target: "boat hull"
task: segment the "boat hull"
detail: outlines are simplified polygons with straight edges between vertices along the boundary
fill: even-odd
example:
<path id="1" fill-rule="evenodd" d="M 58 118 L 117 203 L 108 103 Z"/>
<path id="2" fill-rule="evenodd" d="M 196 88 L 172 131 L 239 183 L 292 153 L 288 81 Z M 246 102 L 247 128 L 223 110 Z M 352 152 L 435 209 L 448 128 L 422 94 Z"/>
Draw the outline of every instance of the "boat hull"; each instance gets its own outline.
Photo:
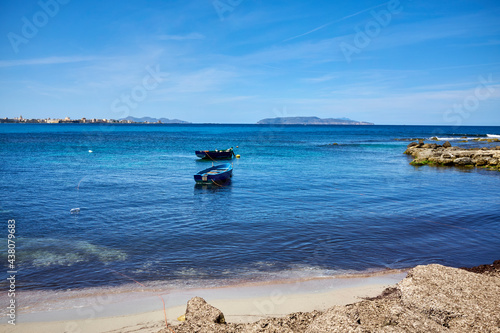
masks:
<path id="1" fill-rule="evenodd" d="M 232 173 L 233 169 L 231 163 L 226 163 L 220 165 L 214 166 L 210 168 L 205 169 L 199 172 L 194 175 L 194 179 L 197 184 L 212 184 L 221 185 L 228 181 L 232 177 Z"/>
<path id="2" fill-rule="evenodd" d="M 207 151 L 209 150 L 203 151 L 195 151 L 196 156 L 202 159 L 213 160 L 228 159 L 232 159 L 234 155 L 232 148 L 231 150 L 227 151 Z"/>

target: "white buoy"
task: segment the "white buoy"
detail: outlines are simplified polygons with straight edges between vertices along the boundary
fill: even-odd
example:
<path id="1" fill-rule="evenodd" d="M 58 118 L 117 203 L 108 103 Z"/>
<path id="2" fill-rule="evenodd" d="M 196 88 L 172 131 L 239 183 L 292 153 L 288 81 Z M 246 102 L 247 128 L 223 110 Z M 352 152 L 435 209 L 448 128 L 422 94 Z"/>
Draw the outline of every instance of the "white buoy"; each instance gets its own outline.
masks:
<path id="1" fill-rule="evenodd" d="M 73 214 L 79 214 L 80 212 L 80 208 L 74 208 L 70 210 L 70 213 Z"/>
<path id="2" fill-rule="evenodd" d="M 93 153 L 93 151 L 91 150 L 87 151 L 90 153 Z"/>

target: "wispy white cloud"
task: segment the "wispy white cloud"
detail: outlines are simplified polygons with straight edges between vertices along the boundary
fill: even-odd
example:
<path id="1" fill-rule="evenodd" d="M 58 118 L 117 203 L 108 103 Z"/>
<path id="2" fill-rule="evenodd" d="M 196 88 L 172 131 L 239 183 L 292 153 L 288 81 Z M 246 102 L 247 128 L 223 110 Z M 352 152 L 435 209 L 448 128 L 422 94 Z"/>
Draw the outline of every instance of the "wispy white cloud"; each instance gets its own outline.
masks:
<path id="1" fill-rule="evenodd" d="M 481 30 L 479 14 L 473 14 L 453 17 L 444 17 L 430 20 L 408 23 L 403 21 L 399 22 L 395 20 L 377 36 L 375 36 L 363 54 L 355 56 L 358 60 L 369 55 L 368 51 L 389 49 L 428 42 L 443 39 L 471 37 L 475 35 L 486 35 L 492 32 Z M 316 63 L 316 64 L 341 61 L 345 62 L 345 58 L 339 46 L 344 42 L 355 45 L 356 32 L 353 26 L 352 33 L 314 40 L 309 39 L 283 44 L 269 44 L 246 54 L 235 57 L 227 57 L 240 63 L 266 65 L 278 63 L 282 64 L 286 61 L 296 61 L 309 64 Z M 384 3 L 364 10 L 326 24 L 305 33 L 308 34 L 321 29 L 332 23 L 352 17 L 373 9 L 388 4 Z M 306 35 L 302 34 L 285 40 L 290 41 L 296 37 Z"/>
<path id="2" fill-rule="evenodd" d="M 304 36 L 308 35 L 312 33 L 320 30 L 338 21 L 334 21 L 327 23 L 313 29 L 307 32 L 291 37 L 284 40 L 282 41 L 285 42 L 290 41 Z"/>
<path id="3" fill-rule="evenodd" d="M 487 40 L 489 41 L 471 43 L 455 44 L 450 44 L 449 46 L 466 47 L 472 47 L 491 46 L 495 46 L 500 45 L 500 40 Z"/>
<path id="4" fill-rule="evenodd" d="M 166 80 L 162 82 L 160 87 L 154 91 L 156 101 L 157 100 L 171 100 L 182 95 L 186 94 L 192 97 L 193 94 L 216 91 L 220 90 L 225 85 L 232 82 L 238 76 L 237 73 L 227 70 L 215 68 L 206 68 L 198 71 L 186 73 L 172 73 Z"/>
<path id="5" fill-rule="evenodd" d="M 8 67 L 23 66 L 46 65 L 62 64 L 83 62 L 95 60 L 95 57 L 88 57 L 78 56 L 70 57 L 54 56 L 52 57 L 41 58 L 33 59 L 11 60 L 4 60 L 0 61 L 0 67 Z"/>
<path id="6" fill-rule="evenodd" d="M 158 39 L 161 40 L 174 40 L 178 41 L 189 40 L 198 40 L 203 39 L 206 37 L 205 36 L 199 33 L 188 33 L 190 34 L 182 35 L 162 35 L 158 36 Z"/>
<path id="7" fill-rule="evenodd" d="M 26 90 L 30 92 L 35 95 L 45 96 L 57 99 L 62 100 L 69 95 L 75 96 L 79 95 L 81 96 L 85 94 L 85 92 L 78 88 L 73 87 L 55 86 L 47 85 L 36 82 L 32 82 L 25 85 Z"/>
<path id="8" fill-rule="evenodd" d="M 402 47 L 406 45 L 413 45 L 440 40 L 463 40 L 467 38 L 473 38 L 475 40 L 500 33 L 500 24 L 490 24 L 487 29 L 481 21 L 485 20 L 484 13 L 476 13 L 457 16 L 448 16 L 408 23 L 399 21 L 394 19 L 391 24 L 383 29 L 379 35 L 374 37 L 368 47 L 373 50 L 377 50 L 398 47 Z M 353 28 L 352 34 L 342 37 L 342 41 L 353 44 L 355 33 Z M 450 47 L 450 44 L 445 45 Z"/>
<path id="9" fill-rule="evenodd" d="M 370 110 L 374 111 L 389 110 L 398 110 L 406 112 L 417 109 L 421 112 L 441 112 L 447 108 L 453 107 L 454 104 L 463 102 L 463 100 L 469 96 L 474 96 L 476 87 L 478 83 L 473 86 L 461 89 L 433 90 L 435 87 L 430 86 L 428 91 L 414 90 L 407 90 L 399 93 L 387 91 L 381 92 L 375 96 L 364 96 L 354 91 L 352 95 L 343 97 L 319 98 L 286 98 L 276 99 L 273 101 L 287 105 L 303 105 L 308 107 L 312 110 L 328 108 L 337 108 L 341 107 L 348 108 L 353 111 L 358 110 Z M 488 100 L 498 99 L 500 96 L 500 84 L 493 84 L 488 86 L 492 93 L 488 96 Z"/>
<path id="10" fill-rule="evenodd" d="M 254 98 L 257 96 L 220 96 L 222 97 L 217 97 L 213 98 L 208 101 L 209 104 L 222 104 L 236 102 L 249 100 Z"/>
<path id="11" fill-rule="evenodd" d="M 479 67 L 487 67 L 491 70 L 493 69 L 492 65 L 498 67 L 499 64 L 500 66 L 500 62 L 495 62 L 493 63 L 485 63 L 469 64 L 465 65 L 449 66 L 440 67 L 427 69 L 427 71 L 450 70 L 448 69 L 461 69 Z"/>
<path id="12" fill-rule="evenodd" d="M 406 90 L 417 92 L 462 92 L 467 91 L 473 89 L 470 87 L 474 87 L 481 83 L 481 79 L 479 78 L 474 80 L 455 82 L 448 82 L 440 84 L 424 85 L 420 86 L 416 86 L 412 88 Z M 489 87 L 493 87 L 499 84 L 500 80 L 493 80 L 486 85 Z"/>
<path id="13" fill-rule="evenodd" d="M 238 62 L 251 65 L 256 64 L 260 65 L 279 64 L 283 66 L 285 61 L 296 61 L 309 64 L 309 65 L 313 62 L 319 62 L 323 63 L 335 61 L 345 61 L 343 56 L 337 46 L 339 42 L 337 38 L 333 38 L 331 39 L 325 39 L 318 41 L 308 41 L 286 44 L 273 45 L 239 57 L 232 59 Z"/>
<path id="14" fill-rule="evenodd" d="M 386 6 L 388 2 L 384 2 L 384 3 L 368 8 L 362 10 L 352 14 L 348 15 L 336 20 L 329 22 L 311 30 L 301 34 L 286 39 L 282 42 L 292 41 L 291 40 L 295 39 L 308 35 L 324 28 L 335 23 L 337 23 L 356 16 L 374 9 L 378 8 L 382 6 Z"/>
<path id="15" fill-rule="evenodd" d="M 340 76 L 336 75 L 327 74 L 322 76 L 311 78 L 306 78 L 302 80 L 308 83 L 318 83 L 323 82 L 330 81 Z"/>

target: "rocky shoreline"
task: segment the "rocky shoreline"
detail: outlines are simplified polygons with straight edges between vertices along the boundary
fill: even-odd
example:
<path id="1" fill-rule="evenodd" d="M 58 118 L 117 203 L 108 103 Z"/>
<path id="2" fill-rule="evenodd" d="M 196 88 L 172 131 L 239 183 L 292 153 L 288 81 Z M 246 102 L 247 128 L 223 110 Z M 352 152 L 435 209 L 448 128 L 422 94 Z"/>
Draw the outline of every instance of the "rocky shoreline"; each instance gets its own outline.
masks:
<path id="1" fill-rule="evenodd" d="M 387 288 L 380 296 L 344 306 L 335 306 L 325 311 L 299 312 L 282 317 L 262 319 L 254 323 L 240 324 L 227 323 L 222 312 L 198 297 L 192 298 L 188 303 L 183 322 L 172 330 L 165 328 L 158 333 L 216 332 L 252 333 L 263 332 L 293 333 L 342 332 L 500 332 L 500 261 L 496 260 L 492 265 L 483 265 L 468 269 L 453 268 L 435 264 L 415 267 L 409 271 L 407 277 L 393 287 Z"/>
<path id="2" fill-rule="evenodd" d="M 500 171 L 500 146 L 476 148 L 466 148 L 454 147 L 447 141 L 441 145 L 434 143 L 425 143 L 422 139 L 417 142 L 413 142 L 408 145 L 405 154 L 410 155 L 415 159 L 409 164 L 416 166 L 428 165 L 443 166 L 474 167 L 481 167 Z"/>

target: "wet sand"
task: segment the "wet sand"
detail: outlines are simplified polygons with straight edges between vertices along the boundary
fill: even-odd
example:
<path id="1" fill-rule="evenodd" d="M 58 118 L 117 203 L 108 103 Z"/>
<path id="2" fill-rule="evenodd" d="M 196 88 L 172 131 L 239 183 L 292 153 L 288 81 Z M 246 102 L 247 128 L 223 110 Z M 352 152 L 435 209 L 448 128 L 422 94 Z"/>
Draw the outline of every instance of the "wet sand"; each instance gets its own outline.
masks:
<path id="1" fill-rule="evenodd" d="M 299 311 L 325 310 L 332 306 L 350 304 L 358 301 L 365 297 L 376 297 L 387 287 L 395 284 L 403 279 L 407 273 L 400 271 L 389 271 L 372 274 L 358 275 L 346 277 L 322 278 L 297 281 L 285 281 L 265 283 L 249 283 L 227 287 L 202 289 L 192 289 L 180 291 L 150 290 L 145 289 L 125 292 L 111 289 L 107 292 L 89 292 L 85 294 L 74 292 L 60 292 L 53 295 L 58 300 L 50 302 L 39 300 L 45 305 L 55 309 L 66 306 L 66 309 L 35 312 L 37 305 L 19 311 L 15 327 L 4 323 L 8 320 L 4 316 L 0 331 L 11 332 L 155 332 L 165 327 L 165 313 L 169 325 L 173 327 L 178 323 L 177 318 L 184 314 L 187 301 L 194 296 L 200 296 L 223 312 L 227 321 L 233 323 L 254 322 L 264 318 L 278 316 Z M 56 292 L 50 292 L 39 298 L 43 299 Z M 165 302 L 165 312 L 163 310 L 163 302 Z M 19 300 L 24 299 L 21 293 Z"/>

